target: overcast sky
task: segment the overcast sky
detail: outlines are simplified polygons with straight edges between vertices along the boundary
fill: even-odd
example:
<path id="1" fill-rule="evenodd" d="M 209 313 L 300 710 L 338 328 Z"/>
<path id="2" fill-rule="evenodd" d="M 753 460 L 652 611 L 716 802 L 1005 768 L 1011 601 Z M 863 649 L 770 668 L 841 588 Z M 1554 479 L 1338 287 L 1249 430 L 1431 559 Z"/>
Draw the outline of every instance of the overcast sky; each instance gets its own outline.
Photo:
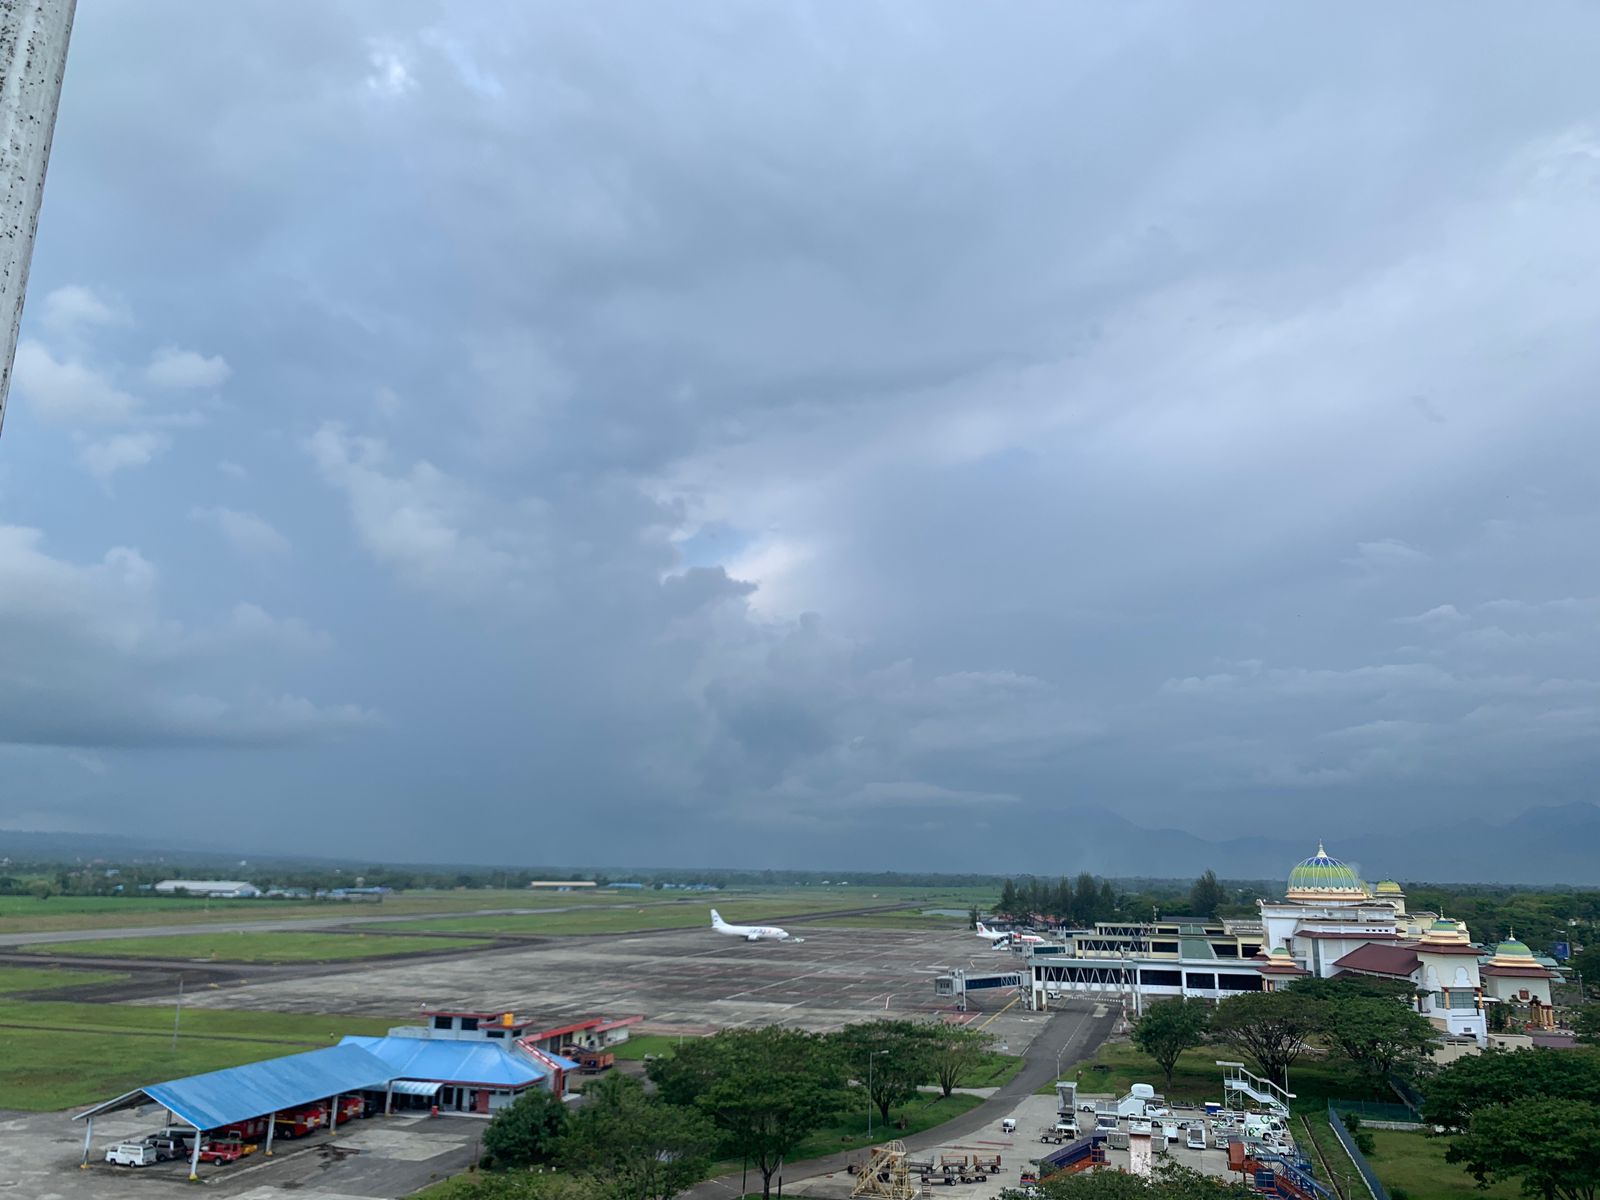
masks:
<path id="1" fill-rule="evenodd" d="M 0 829 L 135 829 L 225 845 L 431 860 L 1071 869 L 1076 814 L 1100 806 L 1152 827 L 1304 837 L 1503 819 L 1538 805 L 1593 799 L 1600 749 L 1600 285 L 1600 10 L 1592 5 L 1350 7 L 947 3 L 85 3 L 78 11 L 0 465 Z"/>

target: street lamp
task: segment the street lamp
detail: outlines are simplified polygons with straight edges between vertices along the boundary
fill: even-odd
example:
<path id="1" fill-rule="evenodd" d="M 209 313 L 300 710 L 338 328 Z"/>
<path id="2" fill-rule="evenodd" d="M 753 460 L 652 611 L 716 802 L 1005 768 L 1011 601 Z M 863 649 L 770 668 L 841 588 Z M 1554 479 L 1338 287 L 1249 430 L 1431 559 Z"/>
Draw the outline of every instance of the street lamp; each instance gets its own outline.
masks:
<path id="1" fill-rule="evenodd" d="M 867 1134 L 870 1139 L 872 1132 L 872 1117 L 875 1104 L 872 1088 L 873 1059 L 878 1055 L 890 1053 L 886 1050 L 870 1051 L 868 1056 L 869 1064 L 868 1097 L 869 1102 Z"/>

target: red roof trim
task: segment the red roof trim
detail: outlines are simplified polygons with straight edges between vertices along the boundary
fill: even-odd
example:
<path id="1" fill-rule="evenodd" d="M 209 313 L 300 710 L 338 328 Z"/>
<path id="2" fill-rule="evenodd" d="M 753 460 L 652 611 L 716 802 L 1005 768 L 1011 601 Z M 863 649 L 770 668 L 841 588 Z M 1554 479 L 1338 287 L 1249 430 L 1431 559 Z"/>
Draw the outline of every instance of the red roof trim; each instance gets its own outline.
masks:
<path id="1" fill-rule="evenodd" d="M 1529 978 L 1554 978 L 1554 974 L 1544 967 L 1498 967 L 1490 965 L 1486 965 L 1480 968 L 1480 974 L 1491 976 L 1522 977 Z"/>
<path id="2" fill-rule="evenodd" d="M 603 1018 L 596 1017 L 568 1025 L 537 1032 L 528 1032 L 523 1036 L 534 1039 L 543 1039 L 593 1029 L 602 1024 Z"/>

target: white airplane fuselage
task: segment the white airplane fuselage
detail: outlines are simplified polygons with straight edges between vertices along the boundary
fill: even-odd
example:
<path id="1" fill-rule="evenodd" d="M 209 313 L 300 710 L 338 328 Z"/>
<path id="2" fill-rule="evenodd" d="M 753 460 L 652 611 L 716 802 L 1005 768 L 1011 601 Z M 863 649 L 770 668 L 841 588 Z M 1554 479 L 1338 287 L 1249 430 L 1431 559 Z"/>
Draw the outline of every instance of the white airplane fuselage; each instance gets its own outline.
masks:
<path id="1" fill-rule="evenodd" d="M 791 936 L 786 930 L 777 927 L 736 925 L 724 922 L 717 910 L 711 909 L 712 929 L 721 934 L 742 937 L 747 941 L 774 940 L 784 941 L 791 940 Z"/>

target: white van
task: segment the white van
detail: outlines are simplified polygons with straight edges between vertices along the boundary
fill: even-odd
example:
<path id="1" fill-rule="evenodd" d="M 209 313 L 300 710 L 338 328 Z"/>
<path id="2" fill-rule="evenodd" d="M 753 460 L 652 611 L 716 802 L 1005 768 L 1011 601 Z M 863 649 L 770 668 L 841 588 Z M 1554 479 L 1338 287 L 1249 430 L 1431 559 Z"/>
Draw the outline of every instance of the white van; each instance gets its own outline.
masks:
<path id="1" fill-rule="evenodd" d="M 1014 1133 L 1017 1127 L 1017 1121 L 1013 1118 L 1004 1118 L 1001 1123 L 1001 1128 L 1002 1132 L 1007 1134 Z"/>
<path id="2" fill-rule="evenodd" d="M 126 1142 L 113 1145 L 106 1151 L 105 1162 L 137 1167 L 156 1164 L 159 1160 L 159 1154 L 156 1147 L 139 1143 Z"/>
<path id="3" fill-rule="evenodd" d="M 1187 1132 L 1186 1145 L 1188 1149 L 1197 1150 L 1207 1150 L 1206 1128 L 1203 1122 L 1195 1122 L 1190 1125 Z"/>

